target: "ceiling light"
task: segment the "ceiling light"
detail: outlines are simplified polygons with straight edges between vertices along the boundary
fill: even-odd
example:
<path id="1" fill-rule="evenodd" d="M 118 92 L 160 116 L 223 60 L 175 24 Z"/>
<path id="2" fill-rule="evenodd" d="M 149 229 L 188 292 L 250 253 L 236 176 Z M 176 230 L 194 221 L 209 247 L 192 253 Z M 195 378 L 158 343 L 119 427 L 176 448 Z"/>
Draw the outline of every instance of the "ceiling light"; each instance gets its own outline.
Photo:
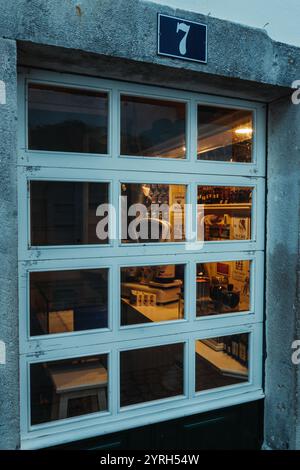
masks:
<path id="1" fill-rule="evenodd" d="M 252 135 L 253 131 L 254 130 L 250 127 L 245 127 L 243 128 L 239 128 L 235 130 L 235 134 L 240 135 Z"/>

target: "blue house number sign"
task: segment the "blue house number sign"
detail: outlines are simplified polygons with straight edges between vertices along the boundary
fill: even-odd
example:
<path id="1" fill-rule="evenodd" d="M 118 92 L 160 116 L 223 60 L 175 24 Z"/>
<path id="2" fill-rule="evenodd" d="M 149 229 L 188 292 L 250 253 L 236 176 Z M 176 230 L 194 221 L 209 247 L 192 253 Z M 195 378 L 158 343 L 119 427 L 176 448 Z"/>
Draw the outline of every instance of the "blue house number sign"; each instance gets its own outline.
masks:
<path id="1" fill-rule="evenodd" d="M 158 17 L 158 54 L 166 56 L 188 60 L 205 63 L 207 62 L 207 25 L 190 21 L 189 21 L 175 17 L 159 14 Z"/>

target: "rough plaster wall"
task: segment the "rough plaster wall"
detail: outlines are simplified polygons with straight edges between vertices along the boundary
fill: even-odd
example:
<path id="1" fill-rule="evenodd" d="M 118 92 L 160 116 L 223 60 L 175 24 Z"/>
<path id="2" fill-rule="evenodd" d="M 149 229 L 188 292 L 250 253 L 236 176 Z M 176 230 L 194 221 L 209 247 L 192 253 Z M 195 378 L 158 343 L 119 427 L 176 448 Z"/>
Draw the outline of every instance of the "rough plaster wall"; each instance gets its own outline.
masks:
<path id="1" fill-rule="evenodd" d="M 209 25 L 209 61 L 208 66 L 163 58 L 156 55 L 156 19 L 157 11 L 174 14 L 174 10 L 138 0 L 87 0 L 80 3 L 74 0 L 39 0 L 11 2 L 0 0 L 0 36 L 13 39 L 0 41 L 0 79 L 6 80 L 8 103 L 0 106 L 0 219 L 5 221 L 1 224 L 0 241 L 0 305 L 0 339 L 7 341 L 8 361 L 6 366 L 0 365 L 0 448 L 17 448 L 19 436 L 18 431 L 19 413 L 18 386 L 17 261 L 16 165 L 16 98 L 15 39 L 84 50 L 91 52 L 159 64 L 172 66 L 176 77 L 176 67 L 223 76 L 287 86 L 294 80 L 300 77 L 300 49 L 272 42 L 263 31 L 230 24 L 226 22 L 188 12 L 176 12 L 187 18 L 207 21 Z M 296 439 L 297 409 L 298 371 L 291 363 L 291 343 L 300 333 L 300 328 L 296 329 L 299 309 L 297 302 L 297 263 L 299 231 L 299 137 L 300 107 L 292 106 L 288 100 L 272 104 L 270 108 L 269 143 L 269 176 L 267 271 L 267 350 L 268 356 L 266 364 L 266 445 L 273 448 L 300 447 L 300 438 Z"/>
<path id="2" fill-rule="evenodd" d="M 259 28 L 264 28 L 273 39 L 295 45 L 300 46 L 299 26 L 300 5 L 298 0 L 263 0 L 251 0 L 251 2 L 236 0 L 184 0 L 184 6 L 187 9 L 206 14 L 210 13 L 211 16 L 242 24 Z M 182 8 L 183 0 L 150 0 L 155 2 L 173 7 Z"/>
<path id="3" fill-rule="evenodd" d="M 263 30 L 250 28 L 209 17 L 193 12 L 183 11 L 149 2 L 137 0 L 64 0 L 16 0 L 12 2 L 0 0 L 0 36 L 39 43 L 84 50 L 96 53 L 161 64 L 170 64 L 170 59 L 157 56 L 157 12 L 180 15 L 188 19 L 207 22 L 208 26 L 208 54 L 209 60 L 207 65 L 172 59 L 172 66 L 186 69 L 268 83 L 290 86 L 292 80 L 300 76 L 300 49 L 273 42 Z M 181 2 L 184 8 L 185 2 Z"/>
<path id="4" fill-rule="evenodd" d="M 267 350 L 266 371 L 265 446 L 276 449 L 300 449 L 300 442 L 296 438 L 296 427 L 299 423 L 299 414 L 298 395 L 300 391 L 298 378 L 300 366 L 293 365 L 291 358 L 292 354 L 291 344 L 296 339 L 300 339 L 299 318 L 298 278 L 299 266 L 300 164 L 300 105 L 296 106 L 292 104 L 291 99 L 286 98 L 270 105 L 269 114 L 268 180 L 267 229 L 267 257 L 266 314 L 267 318 L 266 327 L 266 346 Z"/>
<path id="5" fill-rule="evenodd" d="M 18 310 L 17 271 L 17 175 L 16 166 L 17 156 L 16 147 L 17 143 L 16 122 L 17 97 L 16 92 L 16 45 L 14 41 L 0 39 L 0 79 L 6 83 L 6 104 L 0 104 L 0 219 L 1 223 L 0 240 L 0 339 L 6 343 L 7 353 L 7 365 L 0 365 L 0 449 L 13 449 L 18 446 L 19 432 L 19 419 L 18 344 Z"/>

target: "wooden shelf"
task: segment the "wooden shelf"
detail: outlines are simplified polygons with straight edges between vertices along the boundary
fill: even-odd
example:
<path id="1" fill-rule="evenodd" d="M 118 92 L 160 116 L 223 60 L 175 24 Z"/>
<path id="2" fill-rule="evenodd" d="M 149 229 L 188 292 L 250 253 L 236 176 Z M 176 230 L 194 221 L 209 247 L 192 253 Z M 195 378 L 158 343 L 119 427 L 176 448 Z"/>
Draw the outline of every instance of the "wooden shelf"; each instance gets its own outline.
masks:
<path id="1" fill-rule="evenodd" d="M 234 377 L 243 378 L 248 378 L 248 369 L 226 353 L 221 351 L 217 351 L 213 349 L 202 341 L 196 341 L 196 353 L 208 362 L 216 369 L 222 374 Z"/>
<path id="2" fill-rule="evenodd" d="M 122 303 L 126 304 L 142 315 L 149 319 L 152 322 L 158 322 L 179 320 L 184 318 L 183 305 L 181 301 L 179 306 L 178 301 L 169 303 L 164 305 L 146 306 L 140 306 L 132 305 L 128 299 L 122 297 Z"/>
<path id="3" fill-rule="evenodd" d="M 207 211 L 211 211 L 222 210 L 226 211 L 231 210 L 251 210 L 252 203 L 234 203 L 232 204 L 204 204 L 204 210 Z"/>

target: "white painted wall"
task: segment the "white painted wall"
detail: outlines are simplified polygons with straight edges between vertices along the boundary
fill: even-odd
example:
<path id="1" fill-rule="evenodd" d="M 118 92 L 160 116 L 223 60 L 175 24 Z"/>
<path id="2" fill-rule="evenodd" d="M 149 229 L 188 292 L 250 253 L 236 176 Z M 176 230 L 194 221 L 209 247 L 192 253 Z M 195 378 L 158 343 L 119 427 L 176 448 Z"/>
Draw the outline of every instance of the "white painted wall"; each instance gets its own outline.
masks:
<path id="1" fill-rule="evenodd" d="M 272 39 L 282 42 L 298 46 L 300 47 L 300 0 L 151 0 L 151 1 L 177 8 L 194 11 L 205 14 L 209 14 L 214 17 L 223 19 L 259 28 L 264 28 Z"/>

